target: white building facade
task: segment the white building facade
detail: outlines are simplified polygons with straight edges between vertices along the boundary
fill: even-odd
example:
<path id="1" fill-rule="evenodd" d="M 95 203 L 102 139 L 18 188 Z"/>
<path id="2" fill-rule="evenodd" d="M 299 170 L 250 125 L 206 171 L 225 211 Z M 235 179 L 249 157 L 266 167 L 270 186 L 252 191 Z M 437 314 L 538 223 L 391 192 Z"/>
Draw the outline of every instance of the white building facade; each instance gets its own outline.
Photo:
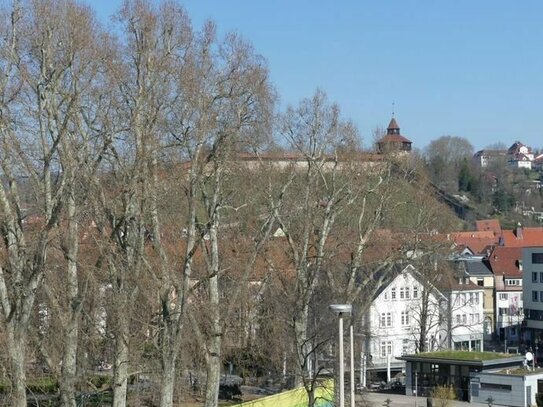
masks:
<path id="1" fill-rule="evenodd" d="M 396 360 L 396 357 L 417 352 L 421 349 L 432 351 L 451 347 L 456 349 L 483 350 L 483 289 L 474 284 L 469 284 L 469 279 L 464 286 L 444 293 L 422 279 L 413 266 L 408 265 L 403 271 L 381 289 L 376 295 L 368 313 L 364 318 L 364 353 L 371 355 L 369 367 L 377 370 L 386 368 L 390 365 L 393 369 L 405 363 Z M 420 343 L 421 337 L 426 339 L 423 347 Z"/>

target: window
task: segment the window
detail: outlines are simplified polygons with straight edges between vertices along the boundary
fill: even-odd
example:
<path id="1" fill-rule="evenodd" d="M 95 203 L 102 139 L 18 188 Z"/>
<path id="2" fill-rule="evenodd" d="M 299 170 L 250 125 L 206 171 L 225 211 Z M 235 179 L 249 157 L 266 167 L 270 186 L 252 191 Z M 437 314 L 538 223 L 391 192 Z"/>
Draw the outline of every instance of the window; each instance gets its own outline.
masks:
<path id="1" fill-rule="evenodd" d="M 470 324 L 474 324 L 476 322 L 475 319 L 476 314 L 470 314 Z"/>
<path id="2" fill-rule="evenodd" d="M 391 300 L 395 300 L 396 298 L 396 288 L 392 288 L 391 291 Z"/>
<path id="3" fill-rule="evenodd" d="M 385 312 L 387 313 L 381 313 L 380 316 L 380 327 L 391 327 L 392 325 L 392 317 L 390 312 Z"/>
<path id="4" fill-rule="evenodd" d="M 469 293 L 469 304 L 473 304 L 475 303 L 474 294 L 475 293 Z"/>
<path id="5" fill-rule="evenodd" d="M 543 264 L 543 253 L 532 253 L 532 263 L 535 264 Z"/>
<path id="6" fill-rule="evenodd" d="M 416 299 L 418 298 L 418 288 L 419 287 L 415 286 L 413 288 L 413 298 Z"/>
<path id="7" fill-rule="evenodd" d="M 499 310 L 499 315 L 503 316 L 504 315 L 508 315 L 508 308 L 504 307 L 500 307 Z"/>
<path id="8" fill-rule="evenodd" d="M 380 356 L 384 358 L 392 354 L 392 341 L 381 341 L 380 346 Z"/>
<path id="9" fill-rule="evenodd" d="M 539 274 L 540 278 L 540 282 L 543 283 L 543 272 L 540 272 Z"/>
<path id="10" fill-rule="evenodd" d="M 405 297 L 405 289 L 406 288 L 402 287 L 400 289 L 400 299 L 404 299 Z"/>
<path id="11" fill-rule="evenodd" d="M 410 289 L 411 288 L 407 287 L 405 289 L 405 298 L 408 299 L 410 298 Z"/>
<path id="12" fill-rule="evenodd" d="M 457 315 L 456 316 L 456 320 L 457 324 L 460 324 L 461 322 L 461 315 L 459 314 Z"/>
<path id="13" fill-rule="evenodd" d="M 402 354 L 408 354 L 409 352 L 409 343 L 408 339 L 403 339 L 402 342 Z"/>
<path id="14" fill-rule="evenodd" d="M 462 323 L 465 324 L 467 323 L 467 314 L 463 314 L 462 317 Z"/>
<path id="15" fill-rule="evenodd" d="M 385 291 L 384 294 L 384 300 L 388 300 L 388 291 Z"/>
<path id="16" fill-rule="evenodd" d="M 408 311 L 402 311 L 401 314 L 401 324 L 402 326 L 406 326 L 409 325 L 409 315 Z"/>
<path id="17" fill-rule="evenodd" d="M 504 384 L 486 383 L 480 383 L 480 386 L 481 390 L 494 391 L 505 391 L 510 392 L 512 391 L 512 387 L 513 386 Z"/>
<path id="18" fill-rule="evenodd" d="M 484 286 L 484 279 L 478 279 L 477 281 L 477 285 L 480 286 Z"/>
<path id="19" fill-rule="evenodd" d="M 499 299 L 502 300 L 507 300 L 508 296 L 507 297 L 507 293 L 500 293 L 499 295 Z"/>
<path id="20" fill-rule="evenodd" d="M 480 301 L 479 296 L 480 298 L 480 293 L 476 293 L 475 296 L 475 303 L 478 304 L 479 304 Z"/>
<path id="21" fill-rule="evenodd" d="M 532 291 L 532 301 L 534 302 L 538 302 L 538 291 Z"/>
<path id="22" fill-rule="evenodd" d="M 536 283 L 538 281 L 538 277 L 537 272 L 532 272 L 532 282 Z"/>

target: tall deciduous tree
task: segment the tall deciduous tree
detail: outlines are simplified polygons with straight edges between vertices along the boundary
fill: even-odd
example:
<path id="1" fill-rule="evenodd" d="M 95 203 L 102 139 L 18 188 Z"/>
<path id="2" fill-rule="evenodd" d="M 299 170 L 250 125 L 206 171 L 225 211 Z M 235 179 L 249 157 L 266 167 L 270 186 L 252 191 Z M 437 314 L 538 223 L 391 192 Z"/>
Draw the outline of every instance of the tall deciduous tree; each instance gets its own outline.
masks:
<path id="1" fill-rule="evenodd" d="M 428 166 L 428 170 L 432 181 L 439 186 L 452 191 L 456 190 L 457 186 L 456 182 L 461 163 L 464 159 L 471 160 L 473 153 L 473 147 L 469 141 L 463 137 L 451 136 L 442 136 L 437 139 L 432 141 L 425 149 L 425 154 Z"/>

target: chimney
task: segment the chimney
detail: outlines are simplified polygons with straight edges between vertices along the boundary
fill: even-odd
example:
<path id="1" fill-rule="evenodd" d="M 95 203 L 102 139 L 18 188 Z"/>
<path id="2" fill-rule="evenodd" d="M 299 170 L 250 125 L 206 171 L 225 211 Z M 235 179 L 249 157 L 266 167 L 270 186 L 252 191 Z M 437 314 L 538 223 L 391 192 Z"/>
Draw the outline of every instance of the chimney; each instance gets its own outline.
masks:
<path id="1" fill-rule="evenodd" d="M 522 227 L 520 223 L 519 222 L 515 230 L 515 235 L 517 239 L 523 239 L 523 236 Z"/>

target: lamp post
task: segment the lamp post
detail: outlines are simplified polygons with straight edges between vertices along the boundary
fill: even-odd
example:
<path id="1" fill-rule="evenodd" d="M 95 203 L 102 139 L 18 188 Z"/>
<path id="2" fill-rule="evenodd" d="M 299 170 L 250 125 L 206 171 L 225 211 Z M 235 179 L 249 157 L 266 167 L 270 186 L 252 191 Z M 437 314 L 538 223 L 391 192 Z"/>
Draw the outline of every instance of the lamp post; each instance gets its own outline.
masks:
<path id="1" fill-rule="evenodd" d="M 344 366 L 343 362 L 344 360 L 343 337 L 343 315 L 351 315 L 352 311 L 352 304 L 333 304 L 328 307 L 331 311 L 338 315 L 338 347 L 339 381 L 339 385 L 336 385 L 336 394 L 339 394 L 339 407 L 345 407 L 344 394 Z"/>

